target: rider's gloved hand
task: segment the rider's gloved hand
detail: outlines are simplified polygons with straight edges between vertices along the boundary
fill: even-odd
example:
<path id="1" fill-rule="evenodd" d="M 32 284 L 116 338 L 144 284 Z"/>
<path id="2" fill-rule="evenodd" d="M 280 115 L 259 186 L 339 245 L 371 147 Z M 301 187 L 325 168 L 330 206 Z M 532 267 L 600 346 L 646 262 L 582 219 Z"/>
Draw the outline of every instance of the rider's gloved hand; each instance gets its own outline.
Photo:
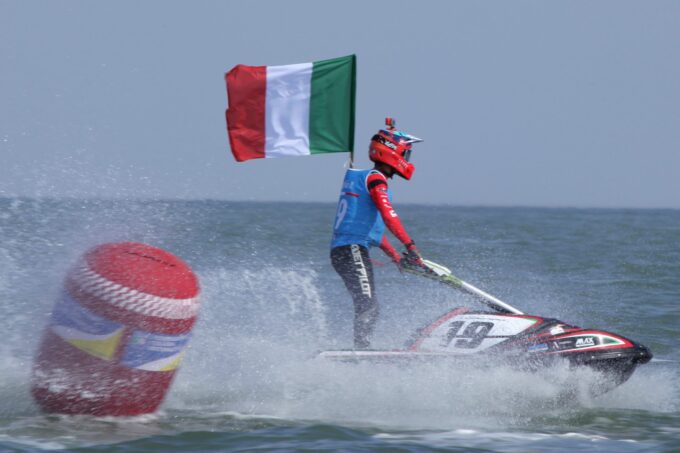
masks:
<path id="1" fill-rule="evenodd" d="M 420 267 L 426 269 L 426 267 L 424 263 L 421 255 L 416 247 L 414 241 L 406 245 L 407 251 L 404 253 L 400 263 L 403 266 Z"/>
<path id="2" fill-rule="evenodd" d="M 400 272 L 403 272 L 402 261 L 402 259 L 398 254 L 396 258 L 392 258 L 392 261 L 397 267 Z"/>

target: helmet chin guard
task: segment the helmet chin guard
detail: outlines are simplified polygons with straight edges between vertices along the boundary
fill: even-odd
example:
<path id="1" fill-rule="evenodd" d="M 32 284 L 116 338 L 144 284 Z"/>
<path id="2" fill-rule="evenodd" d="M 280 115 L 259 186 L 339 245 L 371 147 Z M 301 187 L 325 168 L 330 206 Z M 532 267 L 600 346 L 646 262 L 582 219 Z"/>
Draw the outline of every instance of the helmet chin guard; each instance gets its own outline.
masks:
<path id="1" fill-rule="evenodd" d="M 377 134 L 373 136 L 369 145 L 369 159 L 374 162 L 379 162 L 387 165 L 394 169 L 394 171 L 406 180 L 410 180 L 415 169 L 414 165 L 409 162 L 413 144 L 424 140 L 396 130 L 395 126 L 395 122 L 393 118 L 389 117 L 385 120 L 387 128 L 380 130 Z"/>

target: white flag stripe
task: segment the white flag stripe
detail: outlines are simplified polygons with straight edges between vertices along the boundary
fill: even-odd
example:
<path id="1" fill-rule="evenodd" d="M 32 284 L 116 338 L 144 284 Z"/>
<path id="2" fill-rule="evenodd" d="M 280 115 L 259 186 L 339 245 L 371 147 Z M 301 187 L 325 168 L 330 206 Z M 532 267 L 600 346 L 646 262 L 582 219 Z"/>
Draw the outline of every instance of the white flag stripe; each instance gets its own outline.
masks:
<path id="1" fill-rule="evenodd" d="M 312 69 L 313 63 L 299 64 L 267 67 L 267 77 L 265 111 L 265 157 L 281 157 L 288 156 L 309 155 L 309 125 Z"/>

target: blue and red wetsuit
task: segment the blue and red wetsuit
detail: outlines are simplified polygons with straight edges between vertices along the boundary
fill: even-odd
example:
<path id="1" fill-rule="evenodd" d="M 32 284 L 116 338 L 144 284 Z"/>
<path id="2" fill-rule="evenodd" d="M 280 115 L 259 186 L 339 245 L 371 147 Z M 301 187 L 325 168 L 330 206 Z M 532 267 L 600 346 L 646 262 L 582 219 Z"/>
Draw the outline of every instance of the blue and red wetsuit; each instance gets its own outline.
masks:
<path id="1" fill-rule="evenodd" d="M 355 311 L 354 326 L 354 348 L 364 349 L 370 346 L 370 338 L 379 314 L 379 305 L 375 296 L 373 272 L 368 251 L 371 246 L 378 246 L 396 263 L 400 262 L 401 256 L 390 243 L 385 234 L 386 227 L 400 241 L 409 248 L 414 247 L 413 242 L 405 230 L 391 203 L 391 194 L 385 175 L 376 169 L 366 170 L 349 169 L 346 173 L 338 205 L 331 244 L 331 261 L 334 268 L 342 278 L 353 299 Z"/>

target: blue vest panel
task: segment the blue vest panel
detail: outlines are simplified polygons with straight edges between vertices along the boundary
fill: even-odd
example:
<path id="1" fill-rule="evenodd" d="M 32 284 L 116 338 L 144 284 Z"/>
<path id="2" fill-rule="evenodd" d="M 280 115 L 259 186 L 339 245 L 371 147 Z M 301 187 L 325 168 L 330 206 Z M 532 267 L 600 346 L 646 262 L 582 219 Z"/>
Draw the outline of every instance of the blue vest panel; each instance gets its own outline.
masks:
<path id="1" fill-rule="evenodd" d="M 335 218 L 331 248 L 344 245 L 357 244 L 367 247 L 379 245 L 385 230 L 384 222 L 366 187 L 366 181 L 370 173 L 375 170 L 364 170 L 348 169 L 345 175 Z M 388 195 L 391 200 L 391 192 L 388 188 Z"/>

